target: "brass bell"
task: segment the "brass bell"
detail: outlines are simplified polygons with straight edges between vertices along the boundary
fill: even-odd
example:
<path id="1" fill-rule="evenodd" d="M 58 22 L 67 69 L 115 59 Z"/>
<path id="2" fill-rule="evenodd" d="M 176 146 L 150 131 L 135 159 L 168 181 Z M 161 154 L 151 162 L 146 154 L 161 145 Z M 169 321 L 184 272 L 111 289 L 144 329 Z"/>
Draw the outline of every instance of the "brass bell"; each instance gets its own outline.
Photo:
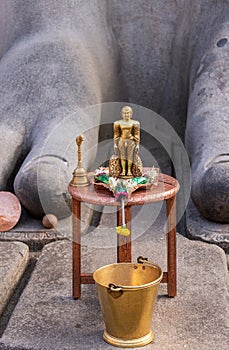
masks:
<path id="1" fill-rule="evenodd" d="M 82 160 L 81 145 L 84 140 L 84 138 L 82 134 L 76 137 L 76 142 L 78 149 L 78 163 L 77 168 L 74 169 L 73 173 L 73 177 L 70 183 L 70 185 L 74 187 L 81 186 L 86 186 L 90 184 L 90 182 L 88 178 L 87 171 L 83 168 L 82 164 Z"/>

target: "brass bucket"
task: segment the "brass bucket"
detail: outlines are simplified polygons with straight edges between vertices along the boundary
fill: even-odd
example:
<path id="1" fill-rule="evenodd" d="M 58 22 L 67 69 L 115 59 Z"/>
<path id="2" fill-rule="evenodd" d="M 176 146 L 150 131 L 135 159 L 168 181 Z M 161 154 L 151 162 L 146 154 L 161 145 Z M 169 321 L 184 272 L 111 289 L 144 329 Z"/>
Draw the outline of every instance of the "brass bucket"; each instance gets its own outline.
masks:
<path id="1" fill-rule="evenodd" d="M 94 272 L 93 277 L 95 281 L 105 324 L 105 329 L 103 335 L 103 339 L 107 342 L 115 346 L 122 347 L 132 347 L 143 346 L 153 341 L 154 333 L 151 328 L 153 313 L 157 295 L 158 287 L 163 275 L 163 273 L 160 267 L 140 257 L 138 257 L 138 263 L 118 263 L 105 266 L 100 268 Z"/>

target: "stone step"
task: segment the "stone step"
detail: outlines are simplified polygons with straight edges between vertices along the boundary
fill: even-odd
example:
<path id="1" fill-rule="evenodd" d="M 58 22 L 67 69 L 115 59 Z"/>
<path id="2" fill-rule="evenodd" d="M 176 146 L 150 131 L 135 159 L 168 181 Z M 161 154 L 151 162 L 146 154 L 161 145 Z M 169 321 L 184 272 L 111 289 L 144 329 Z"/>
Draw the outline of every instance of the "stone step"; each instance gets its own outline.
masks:
<path id="1" fill-rule="evenodd" d="M 102 340 L 102 334 L 104 327 L 103 319 L 94 285 L 82 285 L 82 298 L 74 301 L 71 296 L 71 241 L 58 241 L 45 246 L 30 280 L 21 297 L 0 342 L 0 349 L 47 350 L 87 350 L 107 350 L 113 348 Z M 192 350 L 227 349 L 228 334 L 226 330 L 227 318 L 227 274 L 225 254 L 221 248 L 201 242 L 188 240 L 177 233 L 178 263 L 178 295 L 174 298 L 166 297 L 166 284 L 160 284 L 158 297 L 152 325 L 155 332 L 155 342 L 146 346 L 145 350 L 180 350 L 187 349 Z M 115 248 L 106 244 L 114 233 L 101 228 L 83 239 L 85 244 L 82 250 L 82 264 L 84 272 L 91 272 L 100 266 L 116 261 Z M 144 234 L 136 238 L 133 244 L 133 261 L 139 255 L 147 256 L 160 265 L 165 269 L 166 249 L 166 239 L 164 234 L 151 228 Z M 101 247 L 102 237 L 107 248 Z M 97 241 L 98 235 L 100 240 L 98 246 Z"/>
<path id="2" fill-rule="evenodd" d="M 6 306 L 8 301 L 23 273 L 25 269 L 28 262 L 29 256 L 29 249 L 27 245 L 23 243 L 19 242 L 0 242 L 0 316 Z"/>

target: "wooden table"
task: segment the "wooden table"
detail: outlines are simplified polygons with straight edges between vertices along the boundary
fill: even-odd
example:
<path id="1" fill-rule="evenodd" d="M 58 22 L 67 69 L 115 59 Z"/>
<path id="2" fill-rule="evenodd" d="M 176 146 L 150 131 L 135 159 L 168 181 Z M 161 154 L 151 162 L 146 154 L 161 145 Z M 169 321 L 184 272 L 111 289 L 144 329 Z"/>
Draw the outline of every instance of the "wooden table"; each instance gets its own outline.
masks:
<path id="1" fill-rule="evenodd" d="M 125 207 L 125 214 L 127 226 L 131 231 L 131 227 L 132 205 L 141 205 L 166 200 L 167 231 L 167 272 L 163 272 L 163 277 L 162 282 L 167 283 L 168 296 L 172 297 L 176 296 L 176 194 L 179 189 L 179 185 L 178 181 L 170 176 L 160 173 L 158 186 L 153 186 L 149 189 L 145 190 L 139 189 L 134 192 Z M 69 191 L 72 197 L 72 270 L 73 292 L 73 298 L 76 299 L 80 298 L 81 292 L 81 284 L 90 284 L 94 283 L 93 277 L 93 273 L 81 273 L 81 202 L 105 206 L 117 206 L 117 226 L 121 225 L 121 210 L 120 203 L 116 201 L 112 193 L 106 189 L 100 189 L 98 191 L 92 183 L 88 186 L 84 187 L 77 187 L 69 186 Z M 128 236 L 117 235 L 117 262 L 131 262 L 131 234 Z M 94 175 L 89 174 L 91 182 Z"/>

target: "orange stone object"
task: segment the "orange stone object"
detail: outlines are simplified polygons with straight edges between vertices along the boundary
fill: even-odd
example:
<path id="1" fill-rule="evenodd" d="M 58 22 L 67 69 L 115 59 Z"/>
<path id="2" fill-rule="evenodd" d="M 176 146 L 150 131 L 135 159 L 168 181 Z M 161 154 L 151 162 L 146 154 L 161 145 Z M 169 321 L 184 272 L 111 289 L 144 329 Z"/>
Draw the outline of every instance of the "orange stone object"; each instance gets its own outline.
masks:
<path id="1" fill-rule="evenodd" d="M 0 232 L 8 231 L 14 227 L 18 222 L 20 218 L 21 214 L 21 205 L 18 199 L 13 193 L 5 191 L 0 191 Z"/>

